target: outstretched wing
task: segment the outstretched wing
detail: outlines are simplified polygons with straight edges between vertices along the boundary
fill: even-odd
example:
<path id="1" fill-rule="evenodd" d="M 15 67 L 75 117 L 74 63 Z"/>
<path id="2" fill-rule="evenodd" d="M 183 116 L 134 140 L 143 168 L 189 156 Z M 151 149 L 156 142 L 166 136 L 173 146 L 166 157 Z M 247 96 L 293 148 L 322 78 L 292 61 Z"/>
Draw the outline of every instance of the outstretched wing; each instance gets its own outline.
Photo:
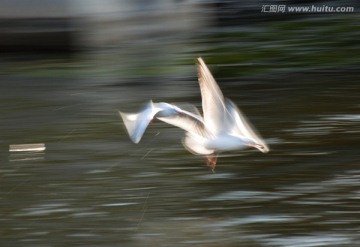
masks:
<path id="1" fill-rule="evenodd" d="M 167 123 L 185 130 L 186 131 L 192 134 L 198 135 L 204 137 L 209 135 L 208 131 L 205 127 L 204 122 L 201 116 L 181 109 L 175 106 L 173 106 L 175 111 L 173 114 L 167 114 L 166 116 L 162 116 L 161 112 L 160 111 L 157 117 L 156 115 L 156 118 L 162 121 Z"/>
<path id="2" fill-rule="evenodd" d="M 196 64 L 197 66 L 198 79 L 201 93 L 204 122 L 209 130 L 216 134 L 223 131 L 223 126 L 222 122 L 225 116 L 226 107 L 225 107 L 223 95 L 215 80 L 210 71 L 201 57 L 199 57 Z"/>
<path id="3" fill-rule="evenodd" d="M 134 143 L 138 143 L 141 139 L 146 129 L 150 122 L 153 118 L 159 111 L 161 109 L 157 109 L 152 101 L 150 101 L 142 111 L 138 113 L 126 113 L 118 111 L 123 121 L 130 138 Z"/>
<path id="4" fill-rule="evenodd" d="M 248 138 L 252 140 L 257 144 L 258 144 L 257 148 L 262 152 L 265 153 L 269 152 L 269 148 L 261 137 L 247 119 L 246 117 L 238 108 L 233 102 L 227 99 L 226 100 L 226 106 L 227 112 L 226 123 L 227 127 L 232 134 Z"/>
<path id="5" fill-rule="evenodd" d="M 123 120 L 125 126 L 130 138 L 134 143 L 138 143 L 141 139 L 147 127 L 153 118 L 155 117 L 162 121 L 183 129 L 188 132 L 197 135 L 203 136 L 207 136 L 208 132 L 205 127 L 202 117 L 198 114 L 192 113 L 181 109 L 177 106 L 162 102 L 158 103 L 154 103 L 150 101 L 143 110 L 138 113 L 127 113 L 119 112 L 119 113 Z"/>

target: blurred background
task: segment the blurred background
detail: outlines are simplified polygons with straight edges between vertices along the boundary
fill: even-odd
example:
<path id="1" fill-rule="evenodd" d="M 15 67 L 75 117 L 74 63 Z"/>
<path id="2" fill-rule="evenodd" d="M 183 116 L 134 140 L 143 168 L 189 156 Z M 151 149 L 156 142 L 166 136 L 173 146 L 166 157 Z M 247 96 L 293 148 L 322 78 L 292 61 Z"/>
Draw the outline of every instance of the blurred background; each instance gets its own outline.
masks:
<path id="1" fill-rule="evenodd" d="M 359 1 L 295 1 L 131 0 L 0 0 L 0 246 L 265 246 L 360 246 L 360 227 L 359 110 L 360 28 Z M 217 170 L 214 174 L 206 167 L 204 158 L 188 153 L 181 145 L 182 130 L 156 121 L 149 127 L 140 144 L 130 142 L 117 111 L 136 112 L 150 99 L 172 103 L 190 103 L 202 109 L 194 61 L 201 55 L 217 80 L 224 94 L 239 106 L 269 144 L 271 151 L 265 155 L 255 150 L 247 150 L 225 153 L 219 158 Z M 353 7 L 353 11 L 338 13 L 293 13 L 287 8 L 304 6 Z M 9 145 L 44 143 L 47 150 L 35 152 L 10 152 Z"/>

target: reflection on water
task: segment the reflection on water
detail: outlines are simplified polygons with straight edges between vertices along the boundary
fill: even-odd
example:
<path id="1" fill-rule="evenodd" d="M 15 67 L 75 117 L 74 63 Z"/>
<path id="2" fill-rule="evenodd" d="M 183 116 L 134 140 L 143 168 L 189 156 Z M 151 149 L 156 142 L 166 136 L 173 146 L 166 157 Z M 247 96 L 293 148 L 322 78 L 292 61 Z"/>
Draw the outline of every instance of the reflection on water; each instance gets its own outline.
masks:
<path id="1" fill-rule="evenodd" d="M 270 246 L 356 246 L 360 244 L 359 187 L 360 183 L 359 156 L 359 75 L 356 69 L 356 55 L 346 57 L 337 70 L 326 69 L 335 61 L 313 61 L 314 53 L 307 53 L 316 70 L 308 70 L 305 61 L 296 61 L 295 52 L 302 54 L 304 47 L 299 42 L 292 45 L 293 51 L 288 53 L 289 45 L 274 61 L 262 53 L 269 44 L 278 45 L 268 32 L 258 33 L 235 29 L 224 31 L 210 29 L 212 33 L 193 39 L 194 50 L 172 50 L 176 61 L 169 65 L 170 71 L 177 70 L 177 76 L 170 76 L 166 66 L 155 73 L 145 70 L 152 64 L 132 68 L 124 75 L 128 65 L 116 54 L 109 61 L 103 60 L 109 51 L 85 59 L 25 62 L 3 62 L 0 93 L 2 162 L 0 166 L 0 231 L 2 246 Z M 135 111 L 147 100 L 175 102 L 187 102 L 200 106 L 200 96 L 196 80 L 193 59 L 200 53 L 210 65 L 224 93 L 240 106 L 271 146 L 271 151 L 267 156 L 253 150 L 224 153 L 219 159 L 215 175 L 205 166 L 204 158 L 189 154 L 181 145 L 182 131 L 160 122 L 154 122 L 146 132 L 141 143 L 136 145 L 129 140 L 118 115 L 117 110 Z M 45 143 L 46 151 L 9 153 L 9 144 Z M 318 35 L 309 32 L 301 34 L 305 44 L 316 47 Z M 352 50 L 356 45 L 350 42 L 357 30 L 347 33 L 346 47 L 338 51 Z M 279 35 L 286 38 L 279 43 L 290 42 L 295 37 L 281 31 Z M 254 40 L 253 49 L 245 50 L 250 44 L 239 39 L 244 34 L 247 41 Z M 286 22 L 277 22 L 270 26 L 286 26 Z M 122 61 L 112 67 L 106 66 L 116 60 Z M 299 67 L 309 72 L 300 74 Z M 305 21 L 296 25 L 309 25 Z M 245 48 L 242 54 L 238 48 Z"/>

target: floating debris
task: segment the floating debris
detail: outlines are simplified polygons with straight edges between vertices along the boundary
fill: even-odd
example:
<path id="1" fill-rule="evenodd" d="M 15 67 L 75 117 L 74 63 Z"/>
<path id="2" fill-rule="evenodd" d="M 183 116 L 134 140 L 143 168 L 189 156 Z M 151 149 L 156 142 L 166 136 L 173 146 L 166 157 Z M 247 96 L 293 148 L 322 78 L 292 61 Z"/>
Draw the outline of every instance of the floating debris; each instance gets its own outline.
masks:
<path id="1" fill-rule="evenodd" d="M 45 151 L 46 148 L 44 143 L 37 143 L 33 144 L 17 144 L 9 145 L 9 152 L 38 152 Z"/>

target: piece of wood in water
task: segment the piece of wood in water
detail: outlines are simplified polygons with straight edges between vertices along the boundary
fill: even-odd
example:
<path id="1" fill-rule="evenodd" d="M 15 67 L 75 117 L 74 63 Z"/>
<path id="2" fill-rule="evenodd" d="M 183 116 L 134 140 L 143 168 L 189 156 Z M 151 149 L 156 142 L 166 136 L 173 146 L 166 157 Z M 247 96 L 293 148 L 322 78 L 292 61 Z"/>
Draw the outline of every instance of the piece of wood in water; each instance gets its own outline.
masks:
<path id="1" fill-rule="evenodd" d="M 46 148 L 44 143 L 35 143 L 33 144 L 13 144 L 9 146 L 9 151 L 12 152 L 37 152 L 44 151 Z"/>

